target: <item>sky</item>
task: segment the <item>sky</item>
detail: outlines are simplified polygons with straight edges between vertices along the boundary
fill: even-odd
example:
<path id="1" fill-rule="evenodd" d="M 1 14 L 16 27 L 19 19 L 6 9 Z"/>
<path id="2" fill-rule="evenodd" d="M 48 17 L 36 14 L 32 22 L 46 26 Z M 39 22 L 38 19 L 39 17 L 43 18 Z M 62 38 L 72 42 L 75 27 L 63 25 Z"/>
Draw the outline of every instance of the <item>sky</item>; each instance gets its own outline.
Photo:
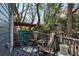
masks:
<path id="1" fill-rule="evenodd" d="M 43 20 L 42 19 L 44 18 L 42 17 L 44 13 L 45 12 L 40 10 L 41 21 L 39 22 L 43 23 Z M 22 11 L 23 3 L 20 3 L 19 10 L 20 13 Z M 26 19 L 28 19 L 28 21 L 26 20 L 28 23 L 32 21 L 31 20 L 29 16 L 28 15 L 30 14 L 27 14 Z M 36 17 L 36 21 L 35 19 L 34 24 L 38 23 L 37 22 L 38 17 Z M 32 12 L 30 11 L 28 10 L 28 12 Z M 34 8 L 36 8 L 35 6 Z"/>

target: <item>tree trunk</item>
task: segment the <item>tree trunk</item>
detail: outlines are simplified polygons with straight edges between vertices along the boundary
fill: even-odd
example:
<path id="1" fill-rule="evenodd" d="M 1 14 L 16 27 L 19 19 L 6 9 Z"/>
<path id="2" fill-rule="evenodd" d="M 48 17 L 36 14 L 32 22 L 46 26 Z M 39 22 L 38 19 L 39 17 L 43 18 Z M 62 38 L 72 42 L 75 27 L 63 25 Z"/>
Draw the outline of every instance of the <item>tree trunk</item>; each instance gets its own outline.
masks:
<path id="1" fill-rule="evenodd" d="M 39 4 L 40 3 L 36 4 L 36 9 L 38 18 L 38 22 L 37 24 L 39 27 L 40 21 L 40 17 L 39 8 Z"/>
<path id="2" fill-rule="evenodd" d="M 68 13 L 67 17 L 68 15 L 67 24 L 67 35 L 68 37 L 72 37 L 73 32 L 72 31 L 72 25 L 73 15 L 72 10 L 74 6 L 74 4 L 73 3 L 69 3 L 68 6 Z"/>

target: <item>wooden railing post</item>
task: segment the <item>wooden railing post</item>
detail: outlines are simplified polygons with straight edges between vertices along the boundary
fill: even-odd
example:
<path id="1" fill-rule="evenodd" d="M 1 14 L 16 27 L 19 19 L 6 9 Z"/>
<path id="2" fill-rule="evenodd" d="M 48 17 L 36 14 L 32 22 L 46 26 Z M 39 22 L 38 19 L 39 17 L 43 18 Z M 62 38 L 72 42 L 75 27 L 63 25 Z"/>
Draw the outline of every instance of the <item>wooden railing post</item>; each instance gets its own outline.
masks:
<path id="1" fill-rule="evenodd" d="M 69 54 L 72 55 L 72 48 L 71 50 L 72 46 L 71 48 L 73 40 L 68 40 L 70 41 L 69 46 Z"/>
<path id="2" fill-rule="evenodd" d="M 66 46 L 67 44 L 67 38 L 66 40 Z"/>
<path id="3" fill-rule="evenodd" d="M 75 56 L 75 41 L 73 41 L 73 56 Z"/>
<path id="4" fill-rule="evenodd" d="M 70 49 L 72 49 L 73 41 L 72 39 L 70 43 L 71 44 Z M 72 51 L 70 52 L 72 53 Z M 73 54 L 71 54 L 71 55 L 72 55 Z"/>
<path id="5" fill-rule="evenodd" d="M 77 43 L 76 41 L 77 46 L 76 44 L 76 49 L 77 51 L 76 50 L 77 53 L 76 53 L 78 57 L 78 41 Z"/>
<path id="6" fill-rule="evenodd" d="M 67 45 L 69 45 L 70 40 L 67 39 Z"/>
<path id="7" fill-rule="evenodd" d="M 55 46 L 54 44 L 55 51 L 54 49 L 55 53 L 56 54 L 60 49 L 59 45 L 60 43 L 60 38 L 56 36 L 55 37 L 55 42 L 54 40 Z"/>
<path id="8" fill-rule="evenodd" d="M 65 43 L 65 39 L 64 37 L 62 42 L 63 42 L 64 45 Z"/>
<path id="9" fill-rule="evenodd" d="M 78 44 L 78 57 L 79 55 L 79 40 L 77 44 Z"/>
<path id="10" fill-rule="evenodd" d="M 66 38 L 64 41 L 65 45 L 66 43 Z"/>

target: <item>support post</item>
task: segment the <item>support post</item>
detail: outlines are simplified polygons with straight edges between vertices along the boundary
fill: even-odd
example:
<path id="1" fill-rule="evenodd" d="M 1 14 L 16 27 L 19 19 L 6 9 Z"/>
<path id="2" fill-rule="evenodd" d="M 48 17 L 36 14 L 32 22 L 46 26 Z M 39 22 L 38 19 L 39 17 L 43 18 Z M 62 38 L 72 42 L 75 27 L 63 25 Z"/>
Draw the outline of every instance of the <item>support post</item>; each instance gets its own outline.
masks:
<path id="1" fill-rule="evenodd" d="M 13 13 L 10 19 L 10 55 L 13 49 L 13 47 L 14 43 L 13 45 L 14 41 L 14 29 L 13 31 L 14 27 L 14 17 Z"/>

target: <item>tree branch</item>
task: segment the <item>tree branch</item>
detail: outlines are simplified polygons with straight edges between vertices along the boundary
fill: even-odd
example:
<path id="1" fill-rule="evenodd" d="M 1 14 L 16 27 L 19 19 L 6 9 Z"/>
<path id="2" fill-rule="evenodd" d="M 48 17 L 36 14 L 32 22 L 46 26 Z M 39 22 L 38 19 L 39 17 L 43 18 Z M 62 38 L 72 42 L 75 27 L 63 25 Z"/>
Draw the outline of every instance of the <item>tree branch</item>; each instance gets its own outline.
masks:
<path id="1" fill-rule="evenodd" d="M 25 3 L 24 2 L 21 14 L 21 17 L 20 22 L 22 20 L 23 14 L 24 7 Z"/>
<path id="2" fill-rule="evenodd" d="M 22 22 L 25 20 L 26 14 L 29 8 L 29 3 L 26 9 L 24 17 Z"/>
<path id="3" fill-rule="evenodd" d="M 74 13 L 79 9 L 79 8 L 77 8 L 73 11 L 71 12 Z"/>
<path id="4" fill-rule="evenodd" d="M 37 24 L 39 27 L 40 22 L 40 18 L 39 9 L 39 3 L 36 4 L 36 9 L 38 18 L 38 22 Z"/>
<path id="5" fill-rule="evenodd" d="M 58 8 L 54 14 L 53 15 L 54 17 L 60 8 L 62 4 L 61 2 L 58 6 Z"/>

